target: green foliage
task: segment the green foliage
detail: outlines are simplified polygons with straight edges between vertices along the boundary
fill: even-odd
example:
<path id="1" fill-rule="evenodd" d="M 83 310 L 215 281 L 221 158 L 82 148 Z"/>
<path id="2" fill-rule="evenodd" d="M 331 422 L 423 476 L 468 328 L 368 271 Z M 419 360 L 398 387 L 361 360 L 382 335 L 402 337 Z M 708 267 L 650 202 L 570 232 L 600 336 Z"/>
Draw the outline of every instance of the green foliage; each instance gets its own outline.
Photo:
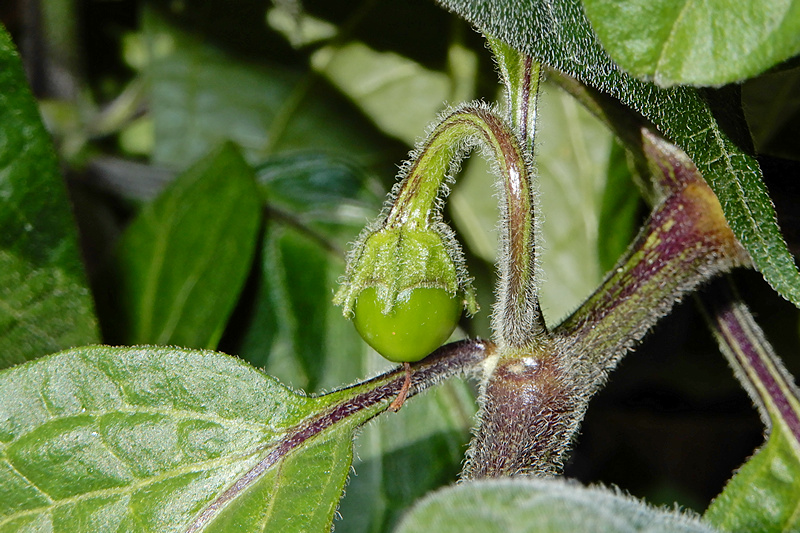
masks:
<path id="1" fill-rule="evenodd" d="M 176 345 L 199 348 L 216 348 L 249 271 L 261 218 L 261 206 L 253 172 L 233 145 L 226 145 L 193 166 L 178 178 L 153 202 L 145 207 L 127 229 L 120 241 L 115 264 L 115 274 L 120 277 L 120 314 L 126 319 L 121 327 L 125 344 L 149 344 Z"/>
<path id="2" fill-rule="evenodd" d="M 792 384 L 772 388 L 767 372 L 736 372 L 772 425 L 767 443 L 735 474 L 702 519 L 654 508 L 613 491 L 553 480 L 469 481 L 441 490 L 457 480 L 475 418 L 477 387 L 444 378 L 500 367 L 511 372 L 540 371 L 542 381 L 522 384 L 523 399 L 554 390 L 553 404 L 527 403 L 507 420 L 538 412 L 527 430 L 537 438 L 512 443 L 531 454 L 560 416 L 577 428 L 590 394 L 549 356 L 584 342 L 633 344 L 673 303 L 652 295 L 712 271 L 704 262 L 684 279 L 680 267 L 647 279 L 659 285 L 624 293 L 671 258 L 679 267 L 688 265 L 667 225 L 697 222 L 665 209 L 642 254 L 627 258 L 632 275 L 585 305 L 579 320 L 515 354 L 525 368 L 498 365 L 498 348 L 486 340 L 451 343 L 413 365 L 411 394 L 437 386 L 390 416 L 382 416 L 404 379 L 367 345 L 331 301 L 345 271 L 344 251 L 379 210 L 397 165 L 442 111 L 477 96 L 494 101 L 498 88 L 484 40 L 430 2 L 352 8 L 320 2 L 278 2 L 272 8 L 254 0 L 203 4 L 119 2 L 141 16 L 102 33 L 123 44 L 121 53 L 78 39 L 72 2 L 48 3 L 41 39 L 51 46 L 52 60 L 81 93 L 39 102 L 56 139 L 79 221 L 83 259 L 64 181 L 9 36 L 0 30 L 0 531 L 353 531 L 707 531 L 798 530 L 799 428 L 791 416 L 800 403 Z M 550 76 L 536 110 L 536 94 L 510 83 L 509 131 L 524 117 L 538 180 L 535 194 L 536 252 L 512 264 L 511 272 L 533 270 L 548 323 L 579 307 L 630 244 L 640 220 L 641 196 L 653 201 L 642 167 L 642 126 L 670 156 L 662 181 L 701 173 L 719 198 L 727 220 L 763 275 L 783 296 L 800 306 L 800 279 L 779 228 L 744 126 L 750 127 L 756 152 L 797 159 L 797 69 L 787 67 L 744 83 L 745 115 L 735 88 L 695 90 L 688 85 L 716 85 L 753 76 L 798 53 L 798 4 L 660 3 L 599 1 L 442 0 L 443 4 L 488 35 L 505 79 L 521 79 L 529 53 Z M 455 336 L 488 336 L 495 278 L 492 263 L 503 253 L 509 214 L 499 223 L 492 165 L 473 157 L 462 175 L 449 159 L 488 130 L 454 133 L 449 152 L 439 154 L 436 172 L 458 178 L 453 193 L 429 198 L 457 228 L 485 314 L 462 322 Z M 620 356 L 601 368 L 602 349 L 575 356 L 566 367 L 584 369 L 598 388 Z M 637 325 L 614 320 L 620 301 L 637 310 Z M 72 347 L 100 342 L 98 320 L 106 342 L 184 346 Z M 763 352 L 756 362 L 787 378 L 775 354 Z M 494 334 L 507 325 L 495 301 Z M 575 397 L 559 398 L 556 389 L 566 383 Z M 767 340 L 759 334 L 739 336 L 764 346 Z M 681 210 L 694 200 L 690 193 L 680 196 Z M 234 356 L 188 348 L 220 348 Z M 478 106 L 491 119 L 498 109 Z M 571 438 L 550 449 L 566 451 Z M 678 247 L 664 252 L 661 239 Z"/>
<path id="3" fill-rule="evenodd" d="M 276 64 L 252 65 L 233 57 L 166 23 L 155 11 L 145 10 L 142 37 L 145 49 L 150 53 L 143 72 L 150 85 L 155 141 L 152 158 L 155 163 L 180 166 L 188 164 L 226 140 L 234 141 L 241 146 L 248 160 L 255 161 L 275 152 L 296 149 L 323 149 L 363 157 L 375 148 L 369 136 L 359 133 L 358 122 L 340 109 L 341 105 L 330 94 L 326 99 L 307 94 L 306 83 L 298 73 Z"/>
<path id="4" fill-rule="evenodd" d="M 761 171 L 754 157 L 735 143 L 741 139 L 730 137 L 731 132 L 724 129 L 717 122 L 710 107 L 697 90 L 683 86 L 666 90 L 632 78 L 621 71 L 604 53 L 594 36 L 578 0 L 560 0 L 546 5 L 512 0 L 484 0 L 477 2 L 462 0 L 443 0 L 442 4 L 474 24 L 482 31 L 511 44 L 540 61 L 608 94 L 642 115 L 687 153 L 720 199 L 728 222 L 770 285 L 787 299 L 800 306 L 800 276 L 777 225 L 773 207 L 761 178 Z"/>
<path id="5" fill-rule="evenodd" d="M 92 300 L 78 249 L 77 236 L 65 186 L 58 172 L 58 164 L 50 139 L 42 125 L 35 102 L 28 88 L 20 60 L 7 33 L 0 27 L 0 369 L 71 346 L 96 342 L 98 335 Z"/>
<path id="6" fill-rule="evenodd" d="M 714 501 L 704 515 L 705 520 L 724 531 L 796 531 L 800 526 L 800 518 L 797 513 L 798 506 L 797 495 L 800 491 L 800 453 L 795 443 L 780 426 L 776 426 L 772 430 L 766 445 L 757 452 L 735 475 L 726 487 L 724 492 Z"/>
<path id="7" fill-rule="evenodd" d="M 421 501 L 403 520 L 395 533 L 414 533 L 428 531 L 451 533 L 466 531 L 480 531 L 488 533 L 513 533 L 532 532 L 563 533 L 579 531 L 604 532 L 631 532 L 710 533 L 714 530 L 693 517 L 650 507 L 643 503 L 608 489 L 588 488 L 558 480 L 516 479 L 490 480 L 467 483 L 441 490 Z"/>
<path id="8" fill-rule="evenodd" d="M 715 0 L 707 3 L 689 0 L 652 2 L 647 0 L 586 0 L 584 4 L 587 16 L 600 41 L 616 63 L 634 76 L 654 80 L 657 85 L 664 87 L 680 84 L 695 85 L 722 85 L 755 76 L 800 52 L 800 3 L 790 0 L 775 2 Z"/>
<path id="9" fill-rule="evenodd" d="M 60 353 L 5 371 L 0 377 L 2 397 L 16 400 L 2 404 L 2 486 L 4 495 L 0 517 L 2 530 L 111 531 L 182 531 L 239 479 L 281 445 L 287 433 L 330 403 L 329 399 L 313 399 L 294 394 L 278 382 L 234 358 L 214 353 L 162 348 L 111 348 L 95 347 Z M 353 424 L 344 424 L 294 453 L 277 459 L 246 491 L 222 505 L 207 531 L 225 531 L 234 524 L 251 532 L 257 529 L 322 530 L 332 521 L 336 500 L 349 470 Z M 263 501 L 272 502 L 266 515 L 262 510 Z M 313 488 L 305 485 L 309 478 L 316 479 Z M 298 507 L 315 511 L 297 514 Z"/>

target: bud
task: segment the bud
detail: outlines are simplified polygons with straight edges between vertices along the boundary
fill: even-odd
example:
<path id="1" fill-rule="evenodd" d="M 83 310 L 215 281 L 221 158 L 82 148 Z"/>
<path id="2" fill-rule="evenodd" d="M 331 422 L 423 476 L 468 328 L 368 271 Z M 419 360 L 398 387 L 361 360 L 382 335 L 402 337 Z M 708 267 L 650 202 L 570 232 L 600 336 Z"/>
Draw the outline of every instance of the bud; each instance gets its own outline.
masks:
<path id="1" fill-rule="evenodd" d="M 462 253 L 449 228 L 441 221 L 427 227 L 411 223 L 392 226 L 388 225 L 364 234 L 350 256 L 346 278 L 333 301 L 338 305 L 342 305 L 345 316 L 353 317 L 356 328 L 367 343 L 387 359 L 397 362 L 411 362 L 420 360 L 445 342 L 455 328 L 464 307 L 472 314 L 477 310 L 473 289 L 466 276 Z"/>

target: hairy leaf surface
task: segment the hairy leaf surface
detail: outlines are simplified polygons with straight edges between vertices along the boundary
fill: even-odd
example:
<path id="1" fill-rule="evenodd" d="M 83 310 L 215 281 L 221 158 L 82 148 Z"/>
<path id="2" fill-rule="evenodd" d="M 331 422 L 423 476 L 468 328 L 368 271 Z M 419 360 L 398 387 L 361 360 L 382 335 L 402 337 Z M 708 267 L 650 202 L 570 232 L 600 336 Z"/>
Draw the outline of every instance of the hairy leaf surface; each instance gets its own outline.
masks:
<path id="1" fill-rule="evenodd" d="M 775 425 L 766 444 L 739 469 L 721 494 L 717 497 L 704 515 L 705 520 L 724 531 L 796 531 L 800 526 L 800 508 L 797 495 L 800 494 L 800 451 L 780 425 Z"/>
<path id="2" fill-rule="evenodd" d="M 0 486 L 4 495 L 0 504 L 0 530 L 9 531 L 24 529 L 67 531 L 182 531 L 260 460 L 275 450 L 288 430 L 314 414 L 329 402 L 296 395 L 271 378 L 227 355 L 162 348 L 119 348 L 91 347 L 56 354 L 0 373 L 0 396 L 11 400 L 0 406 Z M 206 531 L 225 530 L 221 523 L 236 523 L 252 532 L 271 524 L 278 530 L 324 529 L 330 522 L 349 463 L 351 430 L 335 430 L 328 436 L 308 442 L 248 490 L 220 506 L 219 519 Z M 309 513 L 290 512 L 294 505 L 317 510 Z M 296 484 L 302 482 L 304 490 L 298 492 Z"/>
<path id="3" fill-rule="evenodd" d="M 533 532 L 564 533 L 580 531 L 626 532 L 710 533 L 714 530 L 693 517 L 650 507 L 642 502 L 607 489 L 587 488 L 561 480 L 525 479 L 518 478 L 465 483 L 436 492 L 420 502 L 404 519 L 395 532 L 402 533 L 482 531 L 488 533 L 514 533 Z"/>

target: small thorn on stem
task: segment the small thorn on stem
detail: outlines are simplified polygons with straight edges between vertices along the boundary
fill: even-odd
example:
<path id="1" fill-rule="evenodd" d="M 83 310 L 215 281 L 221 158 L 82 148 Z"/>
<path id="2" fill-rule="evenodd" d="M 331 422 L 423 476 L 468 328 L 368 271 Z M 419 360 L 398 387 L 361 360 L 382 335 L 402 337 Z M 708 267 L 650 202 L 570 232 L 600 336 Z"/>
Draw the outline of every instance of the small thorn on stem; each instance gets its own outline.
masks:
<path id="1" fill-rule="evenodd" d="M 397 396 L 391 404 L 388 409 L 394 412 L 398 412 L 403 405 L 407 397 L 411 384 L 411 377 L 412 373 L 410 363 L 404 361 L 405 378 L 402 386 Z"/>

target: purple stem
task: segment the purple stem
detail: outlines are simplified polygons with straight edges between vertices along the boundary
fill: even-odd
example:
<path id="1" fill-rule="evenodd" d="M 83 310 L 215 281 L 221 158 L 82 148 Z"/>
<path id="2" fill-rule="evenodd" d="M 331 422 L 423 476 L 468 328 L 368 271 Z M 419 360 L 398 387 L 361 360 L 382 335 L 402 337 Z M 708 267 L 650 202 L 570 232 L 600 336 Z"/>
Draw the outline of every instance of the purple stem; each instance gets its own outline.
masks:
<path id="1" fill-rule="evenodd" d="M 403 366 L 369 380 L 331 393 L 333 395 L 342 395 L 345 391 L 359 389 L 364 391 L 344 398 L 321 413 L 288 430 L 280 441 L 272 446 L 266 456 L 237 480 L 225 491 L 205 508 L 186 529 L 186 533 L 198 532 L 226 508 L 226 504 L 240 495 L 289 454 L 310 439 L 322 433 L 327 429 L 352 417 L 359 417 L 355 424 L 360 425 L 387 409 L 402 387 L 405 376 Z M 412 384 L 408 394 L 409 398 L 448 377 L 469 372 L 485 358 L 494 348 L 491 342 L 477 340 L 465 340 L 445 345 L 418 363 L 413 364 Z"/>
<path id="2" fill-rule="evenodd" d="M 771 428 L 775 423 L 783 423 L 796 442 L 800 444 L 800 416 L 798 410 L 800 395 L 791 375 L 786 370 L 746 306 L 740 299 L 732 282 L 716 283 L 699 298 L 700 305 L 724 353 L 736 375 L 758 408 L 761 417 L 767 428 Z"/>

